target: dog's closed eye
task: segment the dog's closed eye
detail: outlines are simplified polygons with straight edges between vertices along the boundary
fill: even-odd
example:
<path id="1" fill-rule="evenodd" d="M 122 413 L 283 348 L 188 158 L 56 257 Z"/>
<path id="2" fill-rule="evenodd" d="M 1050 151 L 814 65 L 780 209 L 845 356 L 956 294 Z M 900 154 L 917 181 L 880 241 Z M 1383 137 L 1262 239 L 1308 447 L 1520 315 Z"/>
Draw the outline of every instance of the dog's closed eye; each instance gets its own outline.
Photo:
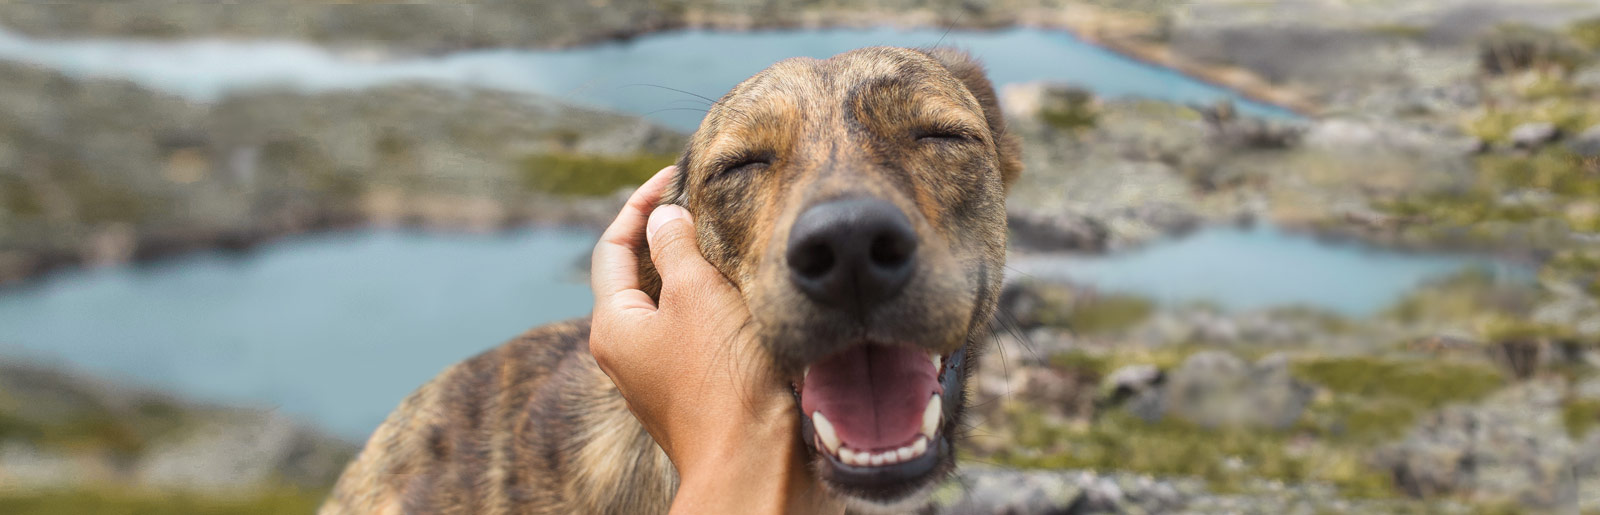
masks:
<path id="1" fill-rule="evenodd" d="M 728 158 L 720 160 L 712 169 L 717 171 L 708 178 L 715 179 L 742 173 L 755 172 L 770 166 L 773 160 L 773 154 L 769 152 L 744 152 L 746 153 L 734 154 Z"/>
<path id="2" fill-rule="evenodd" d="M 920 143 L 959 143 L 977 141 L 978 137 L 971 131 L 964 127 L 956 126 L 942 126 L 937 125 L 919 128 L 912 131 L 912 136 Z"/>

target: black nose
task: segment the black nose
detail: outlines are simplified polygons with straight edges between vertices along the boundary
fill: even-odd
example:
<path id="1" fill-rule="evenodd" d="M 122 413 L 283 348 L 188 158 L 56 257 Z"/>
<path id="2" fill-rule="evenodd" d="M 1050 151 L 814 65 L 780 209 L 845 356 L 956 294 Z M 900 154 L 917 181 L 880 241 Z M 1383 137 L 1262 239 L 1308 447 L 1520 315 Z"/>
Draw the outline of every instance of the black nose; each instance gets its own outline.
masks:
<path id="1" fill-rule="evenodd" d="M 871 198 L 854 198 L 827 202 L 807 208 L 796 220 L 790 232 L 787 255 L 791 280 L 801 291 L 818 303 L 856 312 L 864 312 L 898 294 L 913 274 L 917 239 L 909 220 L 897 207 L 883 200 Z"/>

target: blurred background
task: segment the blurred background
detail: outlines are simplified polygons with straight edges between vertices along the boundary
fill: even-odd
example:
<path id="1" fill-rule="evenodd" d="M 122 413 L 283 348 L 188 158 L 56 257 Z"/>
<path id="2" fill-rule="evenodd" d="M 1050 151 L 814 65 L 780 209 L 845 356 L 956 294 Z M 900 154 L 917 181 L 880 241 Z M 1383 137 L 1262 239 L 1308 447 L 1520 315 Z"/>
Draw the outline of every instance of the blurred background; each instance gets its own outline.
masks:
<path id="1" fill-rule="evenodd" d="M 1002 316 L 974 392 L 963 470 L 934 496 L 935 511 L 959 513 L 1600 513 L 1600 54 L 1600 3 L 1588 0 L 1107 1 L 1103 0 L 561 0 L 453 5 L 329 5 L 312 1 L 262 4 L 120 2 L 0 5 L 0 513 L 310 513 L 361 443 L 404 396 L 445 367 L 536 325 L 589 312 L 586 259 L 599 230 L 635 185 L 674 159 L 711 99 L 776 60 L 878 45 L 963 47 L 987 63 L 1028 166 L 1010 199 L 1011 253 Z"/>

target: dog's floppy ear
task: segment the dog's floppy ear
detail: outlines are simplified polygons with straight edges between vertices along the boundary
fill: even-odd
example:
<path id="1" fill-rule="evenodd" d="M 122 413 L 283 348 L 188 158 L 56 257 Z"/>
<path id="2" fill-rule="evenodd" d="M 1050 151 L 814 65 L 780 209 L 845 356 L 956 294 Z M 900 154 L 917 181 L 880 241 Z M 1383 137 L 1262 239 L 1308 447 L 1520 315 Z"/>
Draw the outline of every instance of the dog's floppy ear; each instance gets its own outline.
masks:
<path id="1" fill-rule="evenodd" d="M 986 120 L 996 142 L 1000 169 L 1005 186 L 1009 188 L 1021 173 L 1022 169 L 1020 141 L 1016 136 L 1007 132 L 1003 115 L 1000 109 L 997 95 L 981 64 L 965 51 L 949 48 L 932 48 L 921 51 L 941 63 L 951 73 L 966 86 L 982 106 Z"/>

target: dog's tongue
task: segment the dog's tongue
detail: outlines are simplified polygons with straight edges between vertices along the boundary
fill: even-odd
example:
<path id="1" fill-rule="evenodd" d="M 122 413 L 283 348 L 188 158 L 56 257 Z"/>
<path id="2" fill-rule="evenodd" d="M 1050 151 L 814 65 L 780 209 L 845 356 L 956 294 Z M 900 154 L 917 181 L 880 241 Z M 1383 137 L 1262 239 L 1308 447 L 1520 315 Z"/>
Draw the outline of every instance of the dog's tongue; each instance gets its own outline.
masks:
<path id="1" fill-rule="evenodd" d="M 902 346 L 858 345 L 812 365 L 801 387 L 801 409 L 808 416 L 820 410 L 834 428 L 843 446 L 859 450 L 892 449 L 911 443 L 921 431 L 923 414 L 932 394 L 942 391 L 930 353 Z"/>

